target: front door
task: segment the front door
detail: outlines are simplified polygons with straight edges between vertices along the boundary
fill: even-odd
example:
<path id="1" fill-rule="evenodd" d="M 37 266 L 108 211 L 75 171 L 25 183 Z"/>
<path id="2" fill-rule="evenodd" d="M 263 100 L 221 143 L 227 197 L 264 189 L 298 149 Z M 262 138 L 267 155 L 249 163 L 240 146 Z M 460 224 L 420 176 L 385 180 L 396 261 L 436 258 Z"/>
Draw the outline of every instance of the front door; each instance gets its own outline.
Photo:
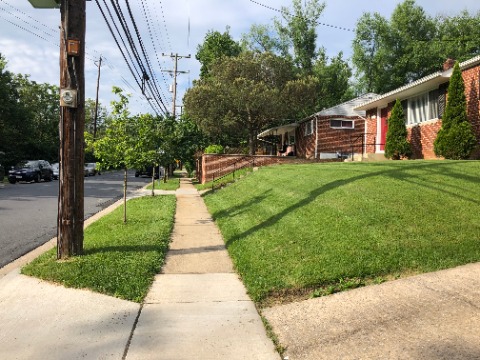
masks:
<path id="1" fill-rule="evenodd" d="M 388 108 L 383 108 L 385 109 L 381 109 L 380 129 L 380 151 L 385 151 L 386 135 L 388 129 L 388 125 L 387 121 L 388 115 Z"/>

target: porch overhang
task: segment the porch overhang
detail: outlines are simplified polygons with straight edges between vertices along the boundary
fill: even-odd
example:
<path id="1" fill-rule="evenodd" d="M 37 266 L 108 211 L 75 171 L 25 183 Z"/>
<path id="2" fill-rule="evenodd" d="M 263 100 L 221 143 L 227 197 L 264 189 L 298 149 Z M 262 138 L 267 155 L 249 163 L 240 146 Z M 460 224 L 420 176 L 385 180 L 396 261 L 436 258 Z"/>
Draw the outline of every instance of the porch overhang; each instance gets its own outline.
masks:
<path id="1" fill-rule="evenodd" d="M 268 129 L 262 132 L 257 135 L 257 138 L 262 138 L 268 136 L 277 135 L 281 135 L 296 129 L 299 125 L 298 123 L 292 123 L 290 124 L 284 125 Z"/>

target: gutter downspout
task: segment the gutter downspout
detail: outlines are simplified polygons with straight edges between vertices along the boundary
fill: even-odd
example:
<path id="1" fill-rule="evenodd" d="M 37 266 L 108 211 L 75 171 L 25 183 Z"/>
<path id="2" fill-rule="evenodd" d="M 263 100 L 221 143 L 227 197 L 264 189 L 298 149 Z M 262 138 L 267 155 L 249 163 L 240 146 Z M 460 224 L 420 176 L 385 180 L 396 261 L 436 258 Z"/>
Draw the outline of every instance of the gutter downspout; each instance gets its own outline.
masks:
<path id="1" fill-rule="evenodd" d="M 318 157 L 318 117 L 315 117 L 315 153 L 314 158 L 317 159 Z"/>
<path id="2" fill-rule="evenodd" d="M 367 143 L 366 145 L 367 139 L 367 119 L 362 116 L 357 114 L 358 116 L 359 117 L 364 120 L 365 123 L 364 128 L 364 138 L 362 152 L 361 156 L 362 162 L 364 159 L 364 153 L 366 156 L 366 149 Z"/>

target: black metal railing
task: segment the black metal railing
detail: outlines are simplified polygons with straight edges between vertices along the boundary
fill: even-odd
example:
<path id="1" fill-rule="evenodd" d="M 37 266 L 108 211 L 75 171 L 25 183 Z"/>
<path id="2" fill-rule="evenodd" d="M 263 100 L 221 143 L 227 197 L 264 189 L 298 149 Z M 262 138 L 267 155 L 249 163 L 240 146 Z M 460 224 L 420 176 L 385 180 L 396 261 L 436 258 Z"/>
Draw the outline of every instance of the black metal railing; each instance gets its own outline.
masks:
<path id="1" fill-rule="evenodd" d="M 224 166 L 216 171 L 212 176 L 212 190 L 215 190 L 215 187 L 218 183 L 220 181 L 231 175 L 232 175 L 234 181 L 237 172 L 246 168 L 249 167 L 253 168 L 255 165 L 255 157 L 245 156 L 239 159 L 234 159 L 233 161 L 229 162 Z M 232 172 L 227 170 L 232 167 L 233 167 Z M 221 185 L 224 183 L 220 183 L 220 187 Z"/>

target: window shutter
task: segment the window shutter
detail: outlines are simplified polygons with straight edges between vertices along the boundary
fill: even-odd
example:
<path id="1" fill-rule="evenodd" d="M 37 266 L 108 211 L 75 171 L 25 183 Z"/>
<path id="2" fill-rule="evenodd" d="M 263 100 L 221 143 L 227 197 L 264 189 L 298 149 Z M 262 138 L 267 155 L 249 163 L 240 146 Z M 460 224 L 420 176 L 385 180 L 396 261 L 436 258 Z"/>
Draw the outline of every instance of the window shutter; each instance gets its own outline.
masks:
<path id="1" fill-rule="evenodd" d="M 446 97 L 448 85 L 448 83 L 441 85 L 438 90 L 438 118 L 441 119 L 442 119 L 445 110 L 446 104 Z"/>
<path id="2" fill-rule="evenodd" d="M 429 117 L 430 119 L 434 119 L 438 118 L 439 108 L 439 100 L 438 102 L 439 94 L 439 90 L 437 89 L 429 92 Z"/>
<path id="3" fill-rule="evenodd" d="M 406 124 L 408 124 L 408 100 L 406 99 L 402 101 L 401 100 L 401 105 L 403 109 L 404 116 L 405 118 Z"/>

